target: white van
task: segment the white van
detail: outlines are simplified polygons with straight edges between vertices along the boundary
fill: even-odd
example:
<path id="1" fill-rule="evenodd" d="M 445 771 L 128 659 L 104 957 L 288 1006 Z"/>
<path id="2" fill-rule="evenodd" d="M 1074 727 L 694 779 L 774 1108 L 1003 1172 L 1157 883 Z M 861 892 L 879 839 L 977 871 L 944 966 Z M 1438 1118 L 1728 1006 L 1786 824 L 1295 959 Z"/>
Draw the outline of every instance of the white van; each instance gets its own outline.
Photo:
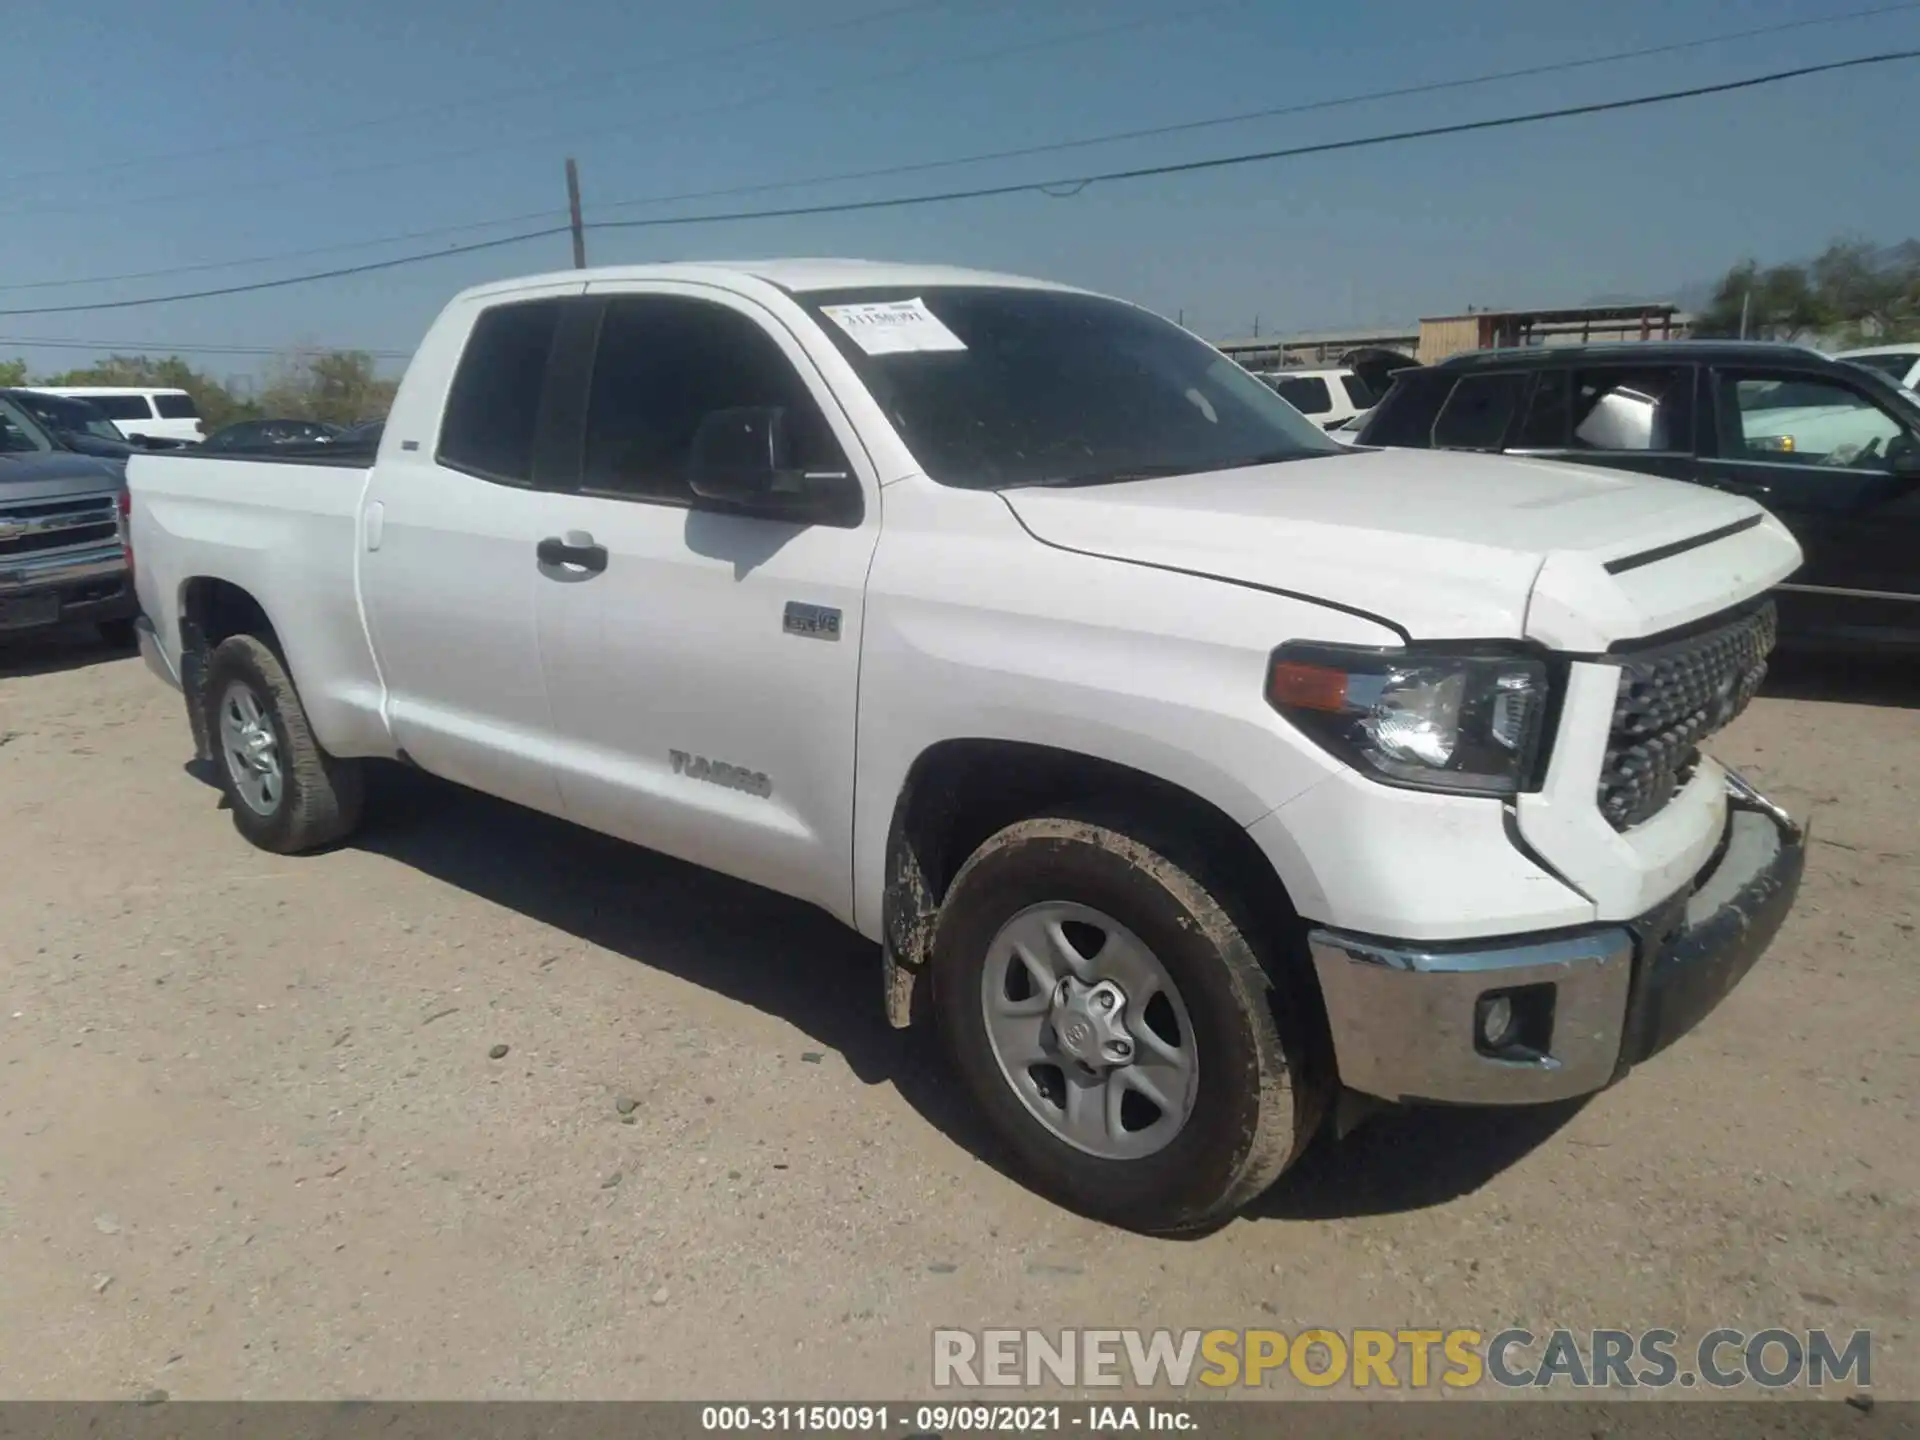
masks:
<path id="1" fill-rule="evenodd" d="M 196 444 L 204 438 L 195 400 L 184 390 L 173 388 L 104 387 L 74 387 L 34 387 L 51 394 L 86 400 L 102 411 L 127 437 L 148 437 Z"/>

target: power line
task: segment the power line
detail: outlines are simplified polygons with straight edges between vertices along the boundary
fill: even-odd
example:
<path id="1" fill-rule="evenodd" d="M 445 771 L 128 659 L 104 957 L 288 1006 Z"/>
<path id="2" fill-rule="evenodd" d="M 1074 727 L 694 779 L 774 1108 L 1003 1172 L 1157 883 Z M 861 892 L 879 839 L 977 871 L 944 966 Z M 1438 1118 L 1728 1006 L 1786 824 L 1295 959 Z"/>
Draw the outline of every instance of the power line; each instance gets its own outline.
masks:
<path id="1" fill-rule="evenodd" d="M 1238 124 L 1607 65 L 1792 31 L 1920 9 L 1920 0 L 1701 37 L 1667 44 L 1394 88 L 1036 145 L 783 181 L 774 181 L 616 201 L 595 207 L 603 212 L 912 174 L 1185 133 Z M 507 216 L 267 255 L 99 276 L 0 284 L 0 292 L 70 288 L 240 268 L 372 248 L 560 217 L 562 212 L 550 208 Z"/>
<path id="2" fill-rule="evenodd" d="M 504 101 L 567 90 L 604 80 L 630 81 L 637 76 L 675 69 L 691 63 L 717 60 L 775 45 L 782 45 L 879 23 L 919 12 L 947 8 L 953 0 L 916 0 L 822 24 L 814 24 L 745 41 L 688 52 L 651 64 L 581 72 L 537 84 L 496 90 L 437 105 L 413 107 L 355 121 L 281 135 L 183 151 L 164 152 L 83 167 L 91 173 L 106 174 L 179 160 L 192 160 L 273 148 L 299 141 L 355 132 L 413 119 L 435 118 L 480 108 L 494 108 Z M 73 166 L 0 176 L 0 185 L 70 176 Z"/>
<path id="3" fill-rule="evenodd" d="M 1615 100 L 1299 146 L 1077 176 L 851 202 L 589 223 L 588 230 L 620 230 L 723 223 L 906 208 L 1027 193 L 1077 194 L 1089 186 L 1184 174 L 1438 137 L 1495 130 L 1560 119 L 1615 112 L 1765 86 L 1792 79 L 1920 58 L 1920 49 L 1887 52 L 1783 70 L 1737 80 Z M 68 305 L 0 310 L 0 317 L 125 309 L 276 289 L 415 264 L 567 233 L 564 225 L 464 245 L 315 273 L 178 294 Z"/>
<path id="4" fill-rule="evenodd" d="M 146 353 L 203 354 L 270 357 L 302 350 L 358 351 L 380 359 L 407 359 L 412 351 L 376 349 L 354 346 L 290 345 L 188 344 L 166 342 L 32 337 L 0 337 L 0 349 L 51 349 L 82 350 L 105 353 Z"/>
<path id="5" fill-rule="evenodd" d="M 1507 128 L 1544 121 L 1613 112 L 1759 87 L 1795 78 L 1905 60 L 1920 59 L 1920 49 L 1889 52 L 1800 67 L 1737 80 L 1623 99 L 1292 147 L 1040 181 L 1030 181 L 934 193 L 807 206 L 596 222 L 586 228 L 624 230 L 893 209 L 1035 192 L 1069 198 L 1092 185 L 1182 174 L 1436 137 Z"/>
<path id="6" fill-rule="evenodd" d="M 1177 14 L 1137 17 L 1071 33 L 1037 38 L 994 49 L 919 61 L 891 70 L 862 74 L 851 79 L 798 92 L 788 89 L 768 90 L 701 109 L 675 108 L 640 117 L 631 122 L 589 131 L 574 130 L 518 135 L 511 139 L 403 159 L 396 159 L 248 184 L 251 195 L 357 176 L 385 173 L 535 147 L 629 133 L 668 121 L 676 123 L 780 101 L 809 102 L 852 89 L 1098 39 L 1249 4 L 1253 0 L 1218 0 L 1214 4 Z M 10 219 L 52 214 L 72 214 L 107 208 L 160 205 L 234 194 L 234 185 L 195 191 L 176 190 L 136 197 L 117 196 L 81 205 L 58 205 L 0 210 L 0 218 Z"/>
<path id="7" fill-rule="evenodd" d="M 561 225 L 443 249 L 291 277 L 239 284 L 179 294 L 106 302 L 0 310 L 0 316 L 21 316 L 138 308 L 169 303 L 265 291 L 386 270 L 464 254 L 504 247 L 567 233 L 569 226 Z"/>
<path id="8" fill-rule="evenodd" d="M 1456 79 L 1430 82 L 1076 139 L 794 180 L 769 182 L 619 201 L 597 207 L 603 211 L 808 187 L 861 179 L 883 178 L 1191 132 L 1259 120 L 1282 117 L 1600 66 L 1802 29 L 1920 9 L 1920 0 L 1906 0 L 1900 3 L 1566 61 L 1553 62 Z"/>

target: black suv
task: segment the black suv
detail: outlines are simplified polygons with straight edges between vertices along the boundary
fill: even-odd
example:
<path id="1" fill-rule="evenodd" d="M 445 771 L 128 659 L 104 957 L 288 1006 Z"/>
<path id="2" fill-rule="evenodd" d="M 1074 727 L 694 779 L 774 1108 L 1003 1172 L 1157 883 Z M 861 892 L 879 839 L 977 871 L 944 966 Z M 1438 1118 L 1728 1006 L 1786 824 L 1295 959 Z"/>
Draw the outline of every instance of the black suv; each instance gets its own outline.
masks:
<path id="1" fill-rule="evenodd" d="M 1778 595 L 1782 643 L 1865 650 L 1920 649 L 1920 397 L 1865 369 L 1794 345 L 1680 340 L 1471 352 L 1428 367 L 1402 371 L 1357 438 L 1362 446 L 1458 449 L 1541 457 L 1629 470 L 1708 485 L 1758 500 L 1787 524 L 1802 546 L 1806 560 Z"/>

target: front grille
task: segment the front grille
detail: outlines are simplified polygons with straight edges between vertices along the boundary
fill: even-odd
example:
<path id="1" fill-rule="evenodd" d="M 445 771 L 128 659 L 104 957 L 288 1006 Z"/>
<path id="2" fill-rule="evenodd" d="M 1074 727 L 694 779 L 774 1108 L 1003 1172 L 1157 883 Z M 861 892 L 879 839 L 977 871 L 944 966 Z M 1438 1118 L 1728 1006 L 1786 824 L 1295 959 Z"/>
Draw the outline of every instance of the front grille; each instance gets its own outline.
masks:
<path id="1" fill-rule="evenodd" d="M 113 538 L 119 531 L 113 496 L 8 505 L 0 511 L 0 557 L 78 547 Z"/>
<path id="2" fill-rule="evenodd" d="M 1598 787 L 1599 810 L 1615 829 L 1625 831 L 1657 815 L 1696 772 L 1700 744 L 1744 711 L 1763 680 L 1777 630 L 1774 606 L 1769 602 L 1686 637 L 1612 657 L 1622 670 L 1608 745 Z"/>

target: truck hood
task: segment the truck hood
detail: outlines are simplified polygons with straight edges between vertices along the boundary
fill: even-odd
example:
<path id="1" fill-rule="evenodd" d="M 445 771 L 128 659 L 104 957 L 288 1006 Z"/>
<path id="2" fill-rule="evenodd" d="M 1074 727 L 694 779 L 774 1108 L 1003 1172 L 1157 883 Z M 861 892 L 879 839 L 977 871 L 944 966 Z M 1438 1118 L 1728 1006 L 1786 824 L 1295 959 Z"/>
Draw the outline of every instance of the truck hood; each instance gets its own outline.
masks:
<path id="1" fill-rule="evenodd" d="M 45 500 L 58 500 L 116 490 L 125 484 L 124 463 L 67 452 L 45 451 L 24 453 L 0 451 L 0 505 Z"/>
<path id="2" fill-rule="evenodd" d="M 1684 625 L 1760 593 L 1799 567 L 1799 546 L 1757 503 L 1706 488 L 1580 465 L 1452 451 L 1363 451 L 1277 464 L 1106 485 L 1002 491 L 1018 520 L 1036 539 L 1061 548 L 1271 589 L 1381 619 L 1414 639 L 1533 639 L 1561 651 L 1598 652 L 1617 642 Z"/>

